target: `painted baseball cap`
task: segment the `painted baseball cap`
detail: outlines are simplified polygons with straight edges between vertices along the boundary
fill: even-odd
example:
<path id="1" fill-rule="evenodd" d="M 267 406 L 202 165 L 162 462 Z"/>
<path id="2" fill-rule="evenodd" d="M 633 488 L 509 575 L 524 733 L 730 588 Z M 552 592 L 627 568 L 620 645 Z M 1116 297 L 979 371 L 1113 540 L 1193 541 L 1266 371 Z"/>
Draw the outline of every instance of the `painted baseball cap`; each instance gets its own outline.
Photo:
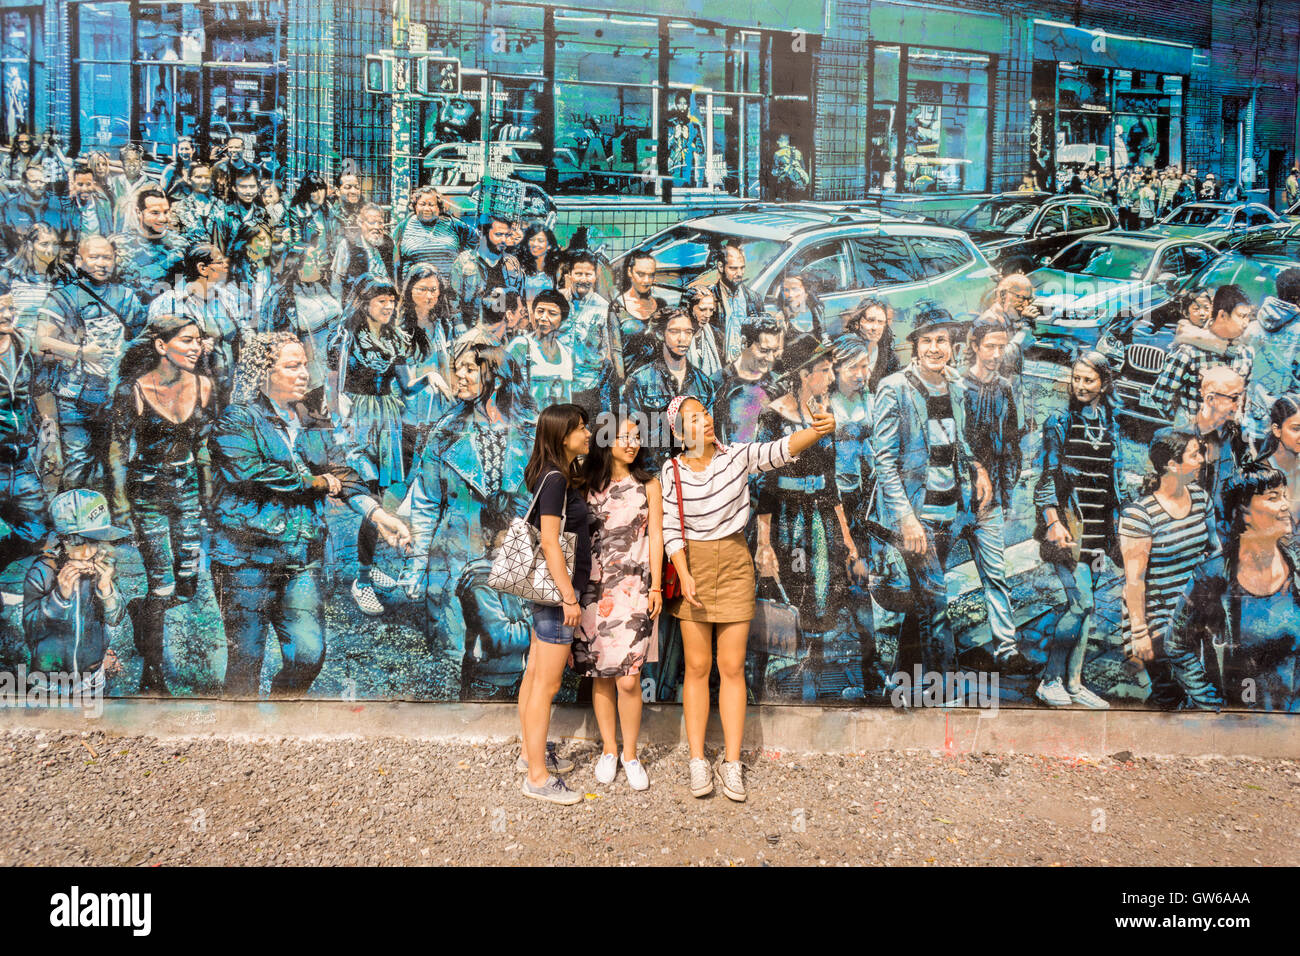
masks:
<path id="1" fill-rule="evenodd" d="M 68 535 L 76 534 L 93 540 L 112 541 L 129 536 L 129 532 L 111 525 L 108 503 L 102 494 L 88 489 L 74 489 L 57 495 L 51 502 L 50 508 L 55 534 Z"/>

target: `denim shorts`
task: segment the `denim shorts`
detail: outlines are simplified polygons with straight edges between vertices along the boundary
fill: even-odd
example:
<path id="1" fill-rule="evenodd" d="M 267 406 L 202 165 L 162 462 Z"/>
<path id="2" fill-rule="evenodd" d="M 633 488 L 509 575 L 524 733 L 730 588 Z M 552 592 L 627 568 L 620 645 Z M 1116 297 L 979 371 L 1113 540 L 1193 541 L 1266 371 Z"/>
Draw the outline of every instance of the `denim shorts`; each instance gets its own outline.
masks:
<path id="1" fill-rule="evenodd" d="M 532 607 L 533 621 L 533 628 L 539 640 L 546 643 L 565 645 L 572 643 L 574 635 L 574 627 L 566 626 L 563 622 L 563 607 L 542 605 L 534 603 Z"/>

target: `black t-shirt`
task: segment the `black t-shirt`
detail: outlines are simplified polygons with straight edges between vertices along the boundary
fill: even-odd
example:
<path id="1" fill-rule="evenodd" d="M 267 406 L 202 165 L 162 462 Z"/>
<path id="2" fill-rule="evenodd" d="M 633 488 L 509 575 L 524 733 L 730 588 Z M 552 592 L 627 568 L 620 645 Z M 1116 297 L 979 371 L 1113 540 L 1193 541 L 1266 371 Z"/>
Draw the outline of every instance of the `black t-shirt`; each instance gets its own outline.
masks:
<path id="1" fill-rule="evenodd" d="M 529 522 L 540 530 L 540 516 L 547 515 L 559 517 L 565 513 L 564 531 L 576 533 L 573 585 L 575 595 L 580 599 L 589 581 L 591 566 L 590 530 L 591 516 L 584 497 L 578 490 L 568 488 L 567 483 L 559 471 L 552 469 L 544 473 L 539 480 L 542 490 Z M 536 493 L 538 485 L 534 485 L 529 492 Z M 565 512 L 565 496 L 567 488 L 567 512 Z"/>

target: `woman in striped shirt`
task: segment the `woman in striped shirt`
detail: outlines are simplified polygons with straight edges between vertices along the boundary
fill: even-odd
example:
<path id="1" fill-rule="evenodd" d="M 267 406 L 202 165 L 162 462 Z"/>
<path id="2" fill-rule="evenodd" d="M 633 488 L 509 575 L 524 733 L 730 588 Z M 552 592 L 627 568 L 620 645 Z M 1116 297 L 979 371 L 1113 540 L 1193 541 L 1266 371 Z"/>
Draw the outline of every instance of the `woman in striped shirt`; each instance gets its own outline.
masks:
<path id="1" fill-rule="evenodd" d="M 1174 677 L 1163 645 L 1178 600 L 1199 563 L 1219 550 L 1209 495 L 1194 482 L 1204 461 L 1200 440 L 1191 433 L 1174 429 L 1156 431 L 1148 455 L 1153 471 L 1146 479 L 1141 497 L 1124 508 L 1119 525 L 1120 547 L 1124 563 L 1124 623 L 1131 656 L 1144 664 L 1152 682 L 1149 699 L 1165 710 L 1176 709 L 1185 697 Z"/>
<path id="2" fill-rule="evenodd" d="M 750 515 L 749 475 L 782 467 L 836 429 L 834 415 L 825 412 L 814 416 L 812 426 L 768 443 L 738 443 L 723 447 L 715 437 L 712 417 L 697 398 L 678 395 L 667 407 L 667 423 L 684 452 L 661 467 L 665 550 L 678 574 L 682 593 L 670 611 L 680 620 L 685 664 L 683 708 L 690 753 L 690 788 L 696 798 L 713 792 L 713 776 L 702 752 L 709 705 L 708 679 L 713 661 L 712 642 L 716 625 L 718 670 L 720 675 L 719 706 L 725 741 L 725 759 L 719 771 L 724 794 L 737 802 L 746 799 L 740 753 L 745 718 L 746 694 L 743 669 L 750 625 L 754 612 L 755 572 L 743 532 Z"/>

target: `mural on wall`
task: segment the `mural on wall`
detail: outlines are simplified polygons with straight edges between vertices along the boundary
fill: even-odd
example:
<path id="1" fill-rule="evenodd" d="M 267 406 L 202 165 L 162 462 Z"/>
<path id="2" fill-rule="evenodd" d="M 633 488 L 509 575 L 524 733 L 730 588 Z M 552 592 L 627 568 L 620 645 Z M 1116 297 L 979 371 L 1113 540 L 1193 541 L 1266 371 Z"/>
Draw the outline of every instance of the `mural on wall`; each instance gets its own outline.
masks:
<path id="1" fill-rule="evenodd" d="M 277 151 L 286 124 L 282 84 L 255 64 L 281 57 L 285 6 L 272 1 L 253 17 L 228 4 L 146 15 L 144 88 L 132 97 L 126 56 L 105 53 L 100 85 L 79 87 L 78 161 L 63 168 L 68 201 L 46 196 L 16 151 L 0 234 L 0 669 L 64 675 L 112 695 L 514 701 L 530 651 L 531 607 L 487 582 L 510 525 L 531 500 L 523 478 L 541 409 L 559 402 L 582 406 L 598 440 L 612 433 L 609 411 L 634 420 L 651 474 L 677 452 L 664 415 L 676 395 L 698 398 L 725 444 L 780 441 L 830 410 L 836 432 L 783 468 L 751 477 L 747 540 L 761 613 L 752 627 L 745 675 L 754 702 L 925 705 L 927 685 L 969 674 L 1007 706 L 1299 709 L 1300 553 L 1291 536 L 1300 508 L 1299 269 L 1238 259 L 1207 273 L 1210 252 L 1188 240 L 1173 265 L 1178 291 L 1154 261 L 1090 252 L 1071 272 L 997 275 L 966 236 L 920 221 L 894 233 L 857 207 L 831 210 L 846 231 L 817 233 L 824 210 L 742 209 L 738 201 L 644 239 L 643 222 L 686 213 L 659 197 L 797 200 L 816 194 L 812 125 L 772 120 L 761 98 L 763 31 L 715 29 L 656 18 L 567 12 L 462 46 L 459 26 L 436 29 L 470 61 L 515 55 L 530 67 L 518 75 L 466 66 L 463 89 L 418 116 L 421 182 L 402 211 L 372 206 L 358 161 L 290 181 Z M 990 59 L 914 48 L 899 102 L 872 101 L 866 173 L 875 189 L 985 183 L 985 137 L 965 135 L 969 116 L 987 124 Z M 1035 67 L 1029 167 L 1045 173 L 1074 145 L 1092 162 L 1169 154 L 1172 133 L 1148 115 L 1172 84 L 1135 84 L 1117 99 L 1111 73 L 1072 79 Z M 671 612 L 657 619 L 641 676 L 646 700 L 678 702 L 684 677 L 681 635 Z M 618 199 L 632 250 L 618 257 L 596 247 L 576 193 Z M 1106 325 L 1078 317 L 1130 287 L 1145 276 L 1143 321 Z M 6 123 L 12 133 L 30 91 L 5 73 Z M 105 118 L 122 96 L 141 103 L 130 131 Z M 560 699 L 584 700 L 590 687 L 570 674 Z M 793 114 L 812 101 L 799 90 L 779 98 Z M 110 39 L 84 10 L 83 36 Z M 1079 227 L 1057 206 L 1056 234 Z M 539 80 L 546 62 L 572 79 Z M 813 70 L 801 48 L 788 61 Z"/>

